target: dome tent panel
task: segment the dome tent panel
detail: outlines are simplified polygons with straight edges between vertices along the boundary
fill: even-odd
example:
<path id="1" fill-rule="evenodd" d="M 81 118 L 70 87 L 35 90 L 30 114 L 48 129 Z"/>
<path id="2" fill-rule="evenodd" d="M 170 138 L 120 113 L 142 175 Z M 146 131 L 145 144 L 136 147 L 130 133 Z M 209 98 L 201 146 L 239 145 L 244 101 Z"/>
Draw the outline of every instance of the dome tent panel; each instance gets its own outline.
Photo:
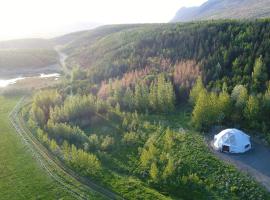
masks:
<path id="1" fill-rule="evenodd" d="M 250 148 L 251 150 L 250 136 L 249 136 L 242 131 L 241 131 L 237 129 L 226 129 L 222 131 L 219 134 L 215 135 L 214 140 L 214 148 L 221 151 L 226 151 L 232 153 L 242 153 L 248 151 Z"/>

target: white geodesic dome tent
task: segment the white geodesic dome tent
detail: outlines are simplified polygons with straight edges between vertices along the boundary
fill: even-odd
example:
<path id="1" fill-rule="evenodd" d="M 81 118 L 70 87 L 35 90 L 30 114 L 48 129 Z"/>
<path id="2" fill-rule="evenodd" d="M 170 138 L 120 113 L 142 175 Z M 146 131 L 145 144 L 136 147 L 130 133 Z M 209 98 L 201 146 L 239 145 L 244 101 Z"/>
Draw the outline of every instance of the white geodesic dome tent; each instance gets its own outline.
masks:
<path id="1" fill-rule="evenodd" d="M 249 136 L 242 131 L 241 131 L 237 129 L 225 129 L 218 134 L 214 136 L 214 142 L 213 144 L 215 149 L 223 152 L 236 153 L 243 153 L 251 149 L 251 147 L 250 136 Z"/>

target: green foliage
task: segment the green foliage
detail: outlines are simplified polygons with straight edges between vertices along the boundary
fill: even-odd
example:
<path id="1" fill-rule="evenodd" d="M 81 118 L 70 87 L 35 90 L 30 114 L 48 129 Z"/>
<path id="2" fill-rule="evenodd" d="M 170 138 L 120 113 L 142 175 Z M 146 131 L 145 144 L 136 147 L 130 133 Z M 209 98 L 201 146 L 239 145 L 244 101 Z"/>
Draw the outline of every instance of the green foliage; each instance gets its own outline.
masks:
<path id="1" fill-rule="evenodd" d="M 248 92 L 245 86 L 241 85 L 236 85 L 233 90 L 231 95 L 232 99 L 235 103 L 236 108 L 241 109 L 243 109 L 245 106 L 245 104 L 247 100 L 248 96 Z"/>
<path id="2" fill-rule="evenodd" d="M 45 115 L 43 111 L 40 107 L 35 104 L 33 104 L 32 108 L 33 120 L 40 126 L 42 126 L 46 124 L 46 119 Z"/>
<path id="3" fill-rule="evenodd" d="M 157 166 L 155 162 L 154 161 L 151 165 L 149 173 L 151 178 L 155 181 L 159 180 L 158 179 L 159 173 Z"/>
<path id="4" fill-rule="evenodd" d="M 109 150 L 114 145 L 114 141 L 113 137 L 107 136 L 103 139 L 103 140 L 101 144 L 101 149 L 104 150 Z"/>
<path id="5" fill-rule="evenodd" d="M 135 108 L 141 111 L 146 111 L 148 107 L 149 102 L 148 99 L 149 90 L 145 84 L 141 83 L 140 84 L 136 84 L 135 88 L 134 97 Z"/>
<path id="6" fill-rule="evenodd" d="M 172 81 L 166 81 L 164 75 L 159 75 L 156 81 L 151 83 L 150 89 L 150 93 L 148 99 L 149 99 L 150 107 L 152 110 L 162 112 L 168 112 L 173 110 L 174 109 L 175 99 L 175 95 L 172 83 L 170 82 Z"/>
<path id="7" fill-rule="evenodd" d="M 270 131 L 270 126 L 268 118 L 270 112 L 269 95 L 269 86 L 264 94 L 254 95 L 249 95 L 247 90 L 245 86 L 241 85 L 236 85 L 230 95 L 225 91 L 220 93 L 210 92 L 203 90 L 199 93 L 199 97 L 194 107 L 192 114 L 192 121 L 195 127 L 200 130 L 206 130 L 215 125 L 227 125 L 234 124 L 239 126 L 240 125 L 246 128 L 257 130 L 264 132 L 264 133 Z"/>
<path id="8" fill-rule="evenodd" d="M 80 146 L 82 146 L 85 141 L 87 141 L 87 138 L 84 132 L 78 127 L 73 127 L 68 124 L 64 123 L 54 123 L 50 120 L 49 120 L 46 128 L 48 133 L 51 138 L 53 138 L 60 143 L 64 141 L 62 140 L 66 140 Z"/>
<path id="9" fill-rule="evenodd" d="M 247 120 L 248 120 L 250 128 L 258 128 L 259 125 L 258 122 L 260 118 L 260 104 L 259 99 L 255 96 L 251 95 L 251 97 L 250 95 L 246 104 L 246 106 L 244 110 L 244 115 Z"/>
<path id="10" fill-rule="evenodd" d="M 80 173 L 86 176 L 97 176 L 98 174 L 101 170 L 101 164 L 97 157 L 94 155 L 90 153 L 88 153 L 80 149 L 77 149 L 73 144 L 68 150 L 70 155 L 69 160 L 66 161 L 70 163 L 71 167 L 72 166 Z"/>
<path id="11" fill-rule="evenodd" d="M 169 158 L 166 166 L 163 172 L 162 177 L 162 178 L 166 180 L 167 179 L 172 175 L 173 175 L 173 174 L 175 170 L 175 164 L 172 158 Z"/>
<path id="12" fill-rule="evenodd" d="M 32 112 L 32 118 L 37 122 L 39 126 L 45 126 L 49 118 L 50 113 L 50 109 L 55 107 L 55 106 L 59 105 L 61 101 L 61 97 L 59 93 L 55 90 L 47 90 L 40 92 L 36 93 L 33 99 L 31 114 Z"/>
<path id="13" fill-rule="evenodd" d="M 204 126 L 208 127 L 212 124 L 214 123 L 215 117 L 212 112 L 212 105 L 208 98 L 207 94 L 205 91 L 201 91 L 199 94 L 199 96 L 196 104 L 193 111 L 192 116 L 192 123 L 194 124 L 195 128 L 200 129 L 205 128 Z M 213 95 L 212 97 L 214 97 Z"/>
<path id="14" fill-rule="evenodd" d="M 236 85 L 233 90 L 231 96 L 232 101 L 234 104 L 235 109 L 234 112 L 232 116 L 232 120 L 240 122 L 243 120 L 243 109 L 244 109 L 246 105 L 246 101 L 248 100 L 248 92 L 245 86 L 241 85 Z"/>
<path id="15" fill-rule="evenodd" d="M 91 150 L 95 150 L 99 148 L 100 142 L 100 141 L 99 137 L 95 134 L 91 134 L 89 137 L 89 145 Z"/>
<path id="16" fill-rule="evenodd" d="M 150 84 L 142 80 L 135 84 L 134 93 L 130 87 L 125 88 L 122 86 L 117 85 L 114 89 L 110 89 L 111 96 L 109 99 L 111 103 L 116 105 L 119 103 L 124 108 L 130 110 L 137 110 L 141 112 L 146 112 L 150 111 L 155 112 L 168 112 L 173 110 L 175 105 L 175 93 L 172 82 L 170 80 L 166 80 L 165 75 L 161 74 L 153 79 Z"/>
<path id="17" fill-rule="evenodd" d="M 217 94 L 213 92 L 208 92 L 204 90 L 206 89 L 202 89 L 197 100 L 192 113 L 192 122 L 197 129 L 202 129 L 206 130 L 212 126 L 214 125 L 218 125 L 223 123 L 228 119 L 230 118 L 232 103 L 231 105 L 231 100 L 229 94 L 226 92 L 222 92 L 219 94 Z"/>
<path id="18" fill-rule="evenodd" d="M 77 80 L 80 80 L 85 79 L 87 74 L 86 75 L 85 71 L 82 70 L 78 67 L 76 67 L 72 69 L 71 74 L 71 81 L 73 82 Z"/>
<path id="19" fill-rule="evenodd" d="M 97 112 L 97 101 L 95 97 L 90 95 L 86 96 L 87 95 L 80 96 L 82 95 L 74 95 L 76 96 L 69 97 L 65 99 L 64 104 L 60 106 L 56 106 L 55 108 L 50 110 L 50 119 L 54 122 L 62 122 L 60 123 L 68 122 L 72 122 L 73 124 L 84 125 L 83 123 L 89 123 L 90 118 L 93 113 Z M 104 105 L 103 110 L 105 107 Z"/>
<path id="20" fill-rule="evenodd" d="M 256 92 L 260 92 L 265 90 L 265 84 L 268 78 L 267 69 L 263 62 L 262 57 L 259 57 L 259 58 L 255 60 L 255 63 L 252 75 L 252 85 L 251 87 L 252 91 Z"/>
<path id="21" fill-rule="evenodd" d="M 192 104 L 190 105 L 194 105 L 198 102 L 197 101 L 199 98 L 200 93 L 204 90 L 205 90 L 205 88 L 203 84 L 202 79 L 200 76 L 196 81 L 195 85 L 193 86 L 191 92 L 190 90 L 189 101 Z"/>
<path id="22" fill-rule="evenodd" d="M 138 143 L 139 137 L 137 133 L 135 132 L 128 132 L 126 133 L 125 133 L 122 140 L 123 142 L 124 143 L 128 145 L 134 145 Z"/>

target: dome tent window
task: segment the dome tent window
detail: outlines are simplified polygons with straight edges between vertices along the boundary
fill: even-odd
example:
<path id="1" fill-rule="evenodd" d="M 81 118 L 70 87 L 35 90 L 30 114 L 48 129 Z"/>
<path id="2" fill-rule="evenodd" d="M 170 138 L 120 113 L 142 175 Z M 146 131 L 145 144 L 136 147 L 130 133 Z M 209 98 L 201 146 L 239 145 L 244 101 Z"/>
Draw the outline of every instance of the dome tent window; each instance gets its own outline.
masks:
<path id="1" fill-rule="evenodd" d="M 245 133 L 244 132 L 237 129 L 227 129 L 220 132 L 220 133 L 214 136 L 214 147 L 215 149 L 223 152 L 236 153 L 243 153 L 251 149 L 251 147 L 250 136 Z"/>

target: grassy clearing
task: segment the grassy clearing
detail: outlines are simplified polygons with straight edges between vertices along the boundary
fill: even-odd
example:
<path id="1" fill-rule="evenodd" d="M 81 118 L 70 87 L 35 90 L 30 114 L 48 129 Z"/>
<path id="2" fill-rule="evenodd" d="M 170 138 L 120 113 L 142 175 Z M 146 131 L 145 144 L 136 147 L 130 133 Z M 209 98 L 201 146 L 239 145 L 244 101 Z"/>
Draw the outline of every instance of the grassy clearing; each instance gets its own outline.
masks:
<path id="1" fill-rule="evenodd" d="M 191 117 L 191 108 L 187 105 L 179 105 L 173 112 L 161 114 L 150 114 L 143 117 L 142 119 L 150 122 L 158 124 L 164 127 L 169 127 L 176 130 L 183 128 L 184 129 L 192 129 L 192 127 L 190 123 Z"/>
<path id="2" fill-rule="evenodd" d="M 55 183 L 54 180 L 49 177 L 33 158 L 28 148 L 24 145 L 11 126 L 8 119 L 8 115 L 20 97 L 6 97 L 0 96 L 0 166 L 0 199 L 13 199 L 11 200 L 22 199 L 73 199 L 61 186 Z"/>

